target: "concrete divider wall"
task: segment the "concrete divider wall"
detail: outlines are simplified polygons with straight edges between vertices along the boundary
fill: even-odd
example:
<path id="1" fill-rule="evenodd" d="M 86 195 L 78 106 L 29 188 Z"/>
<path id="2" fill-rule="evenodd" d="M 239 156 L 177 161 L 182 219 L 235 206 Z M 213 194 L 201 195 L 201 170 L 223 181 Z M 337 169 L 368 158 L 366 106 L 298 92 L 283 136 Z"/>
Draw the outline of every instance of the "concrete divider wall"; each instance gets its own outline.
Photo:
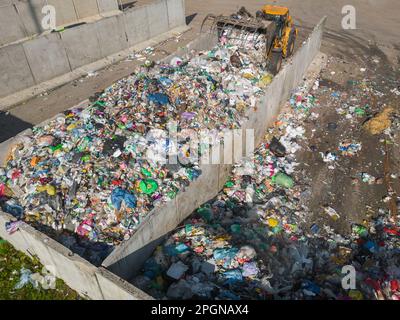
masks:
<path id="1" fill-rule="evenodd" d="M 40 83 L 51 79 L 63 74 L 70 72 L 71 70 L 67 54 L 59 33 L 52 33 L 35 39 L 31 41 L 24 42 L 23 47 L 26 55 L 27 61 L 30 67 L 35 83 Z"/>
<path id="2" fill-rule="evenodd" d="M 168 11 L 166 1 L 162 0 L 156 0 L 147 6 L 147 14 L 150 36 L 152 37 L 163 32 L 163 30 L 167 30 L 169 28 Z"/>
<path id="3" fill-rule="evenodd" d="M 0 50 L 0 97 L 14 91 L 22 90 L 22 89 L 33 86 L 35 83 L 32 73 L 25 55 L 24 49 L 22 44 L 17 44 L 13 45 L 10 45 Z"/>
<path id="4" fill-rule="evenodd" d="M 0 46 L 7 44 L 26 37 L 27 36 L 25 28 L 17 12 L 11 3 L 11 0 L 2 0 L 0 3 L 1 6 L 0 11 Z"/>
<path id="5" fill-rule="evenodd" d="M 0 47 L 0 62 L 9 62 L 0 64 L 0 77 L 5 80 L 0 82 L 0 97 L 5 97 L 21 90 L 37 85 L 73 71 L 78 68 L 115 54 L 135 45 L 167 32 L 177 27 L 185 25 L 184 0 L 158 0 L 153 3 L 140 7 L 130 9 L 110 17 L 106 17 L 100 20 L 68 29 L 61 33 L 55 33 L 45 34 L 29 40 L 22 42 L 23 51 L 13 45 Z M 88 14 L 95 0 L 90 2 L 74 0 L 77 7 Z M 113 8 L 112 3 L 106 0 L 101 1 L 103 8 Z M 0 31 L 1 27 L 1 15 L 0 17 Z M 64 2 L 63 7 L 68 5 Z"/>
<path id="6" fill-rule="evenodd" d="M 101 59 L 102 55 L 100 48 L 100 44 L 99 39 L 97 35 L 96 24 L 85 24 L 72 29 L 68 29 L 61 33 L 62 42 L 65 46 L 66 53 L 72 70 L 82 66 L 86 65 Z M 77 33 L 79 33 L 79 37 L 77 37 Z M 81 45 L 84 43 L 86 45 Z"/>
<path id="7" fill-rule="evenodd" d="M 230 174 L 231 165 L 227 164 L 211 165 L 201 165 L 202 173 L 198 179 L 190 184 L 186 189 L 178 193 L 176 198 L 164 207 L 154 209 L 142 222 L 140 226 L 130 239 L 117 247 L 103 262 L 103 266 L 125 279 L 132 278 L 142 265 L 154 248 L 162 241 L 164 236 L 176 228 L 176 221 L 182 221 L 186 218 L 200 205 L 216 196 L 223 186 Z M 247 114 L 248 120 L 243 123 L 242 129 L 254 129 L 254 147 L 258 146 L 262 140 L 266 130 L 272 123 L 276 117 L 282 105 L 290 96 L 293 89 L 299 85 L 307 69 L 318 52 L 321 44 L 321 40 L 326 18 L 323 18 L 293 57 L 274 78 L 270 85 L 266 89 L 264 95 L 259 101 L 257 110 L 248 110 Z M 190 48 L 205 49 L 210 49 L 210 42 L 200 36 L 200 39 L 189 45 Z M 234 150 L 227 150 L 232 155 Z"/>
<path id="8" fill-rule="evenodd" d="M 103 13 L 115 11 L 119 10 L 118 1 L 119 0 L 97 0 L 98 10 L 99 8 L 99 13 Z"/>
<path id="9" fill-rule="evenodd" d="M 185 7 L 184 0 L 174 0 L 170 1 L 166 1 L 168 14 L 169 24 L 169 28 L 172 28 L 185 24 Z"/>
<path id="10" fill-rule="evenodd" d="M 42 33 L 44 30 L 41 25 L 41 21 L 45 16 L 42 12 L 42 8 L 47 5 L 53 5 L 56 11 L 56 25 L 58 26 L 76 23 L 81 19 L 100 15 L 118 10 L 118 4 L 117 0 L 29 0 L 0 0 L 0 46 L 31 36 Z"/>
<path id="11" fill-rule="evenodd" d="M 98 3 L 97 5 L 97 0 L 73 0 L 74 5 L 78 20 L 87 17 L 94 16 L 99 14 Z"/>
<path id="12" fill-rule="evenodd" d="M 64 280 L 67 285 L 78 292 L 82 296 L 92 299 L 99 299 L 114 300 L 118 299 L 131 300 L 148 300 L 153 298 L 148 295 L 104 268 L 97 268 L 82 258 L 74 254 L 62 245 L 25 223 L 21 222 L 18 231 L 11 235 L 8 234 L 5 229 L 5 223 L 16 219 L 11 216 L 0 211 L 0 237 L 8 241 L 17 249 L 29 255 L 34 256 L 40 259 L 41 263 L 51 271 L 58 277 Z"/>
<path id="13" fill-rule="evenodd" d="M 44 16 L 41 11 L 43 7 L 47 4 L 46 0 L 31 0 L 27 1 L 13 1 L 17 12 L 19 17 L 23 24 L 27 34 L 29 36 L 42 33 L 44 30 L 41 24 L 42 19 Z"/>
<path id="14" fill-rule="evenodd" d="M 126 33 L 128 40 L 129 46 L 133 46 L 135 44 L 150 38 L 150 28 L 148 16 L 148 11 L 146 6 L 138 8 L 134 10 L 127 10 L 123 17 L 124 19 Z"/>
<path id="15" fill-rule="evenodd" d="M 118 15 L 103 19 L 95 23 L 98 38 L 100 45 L 101 56 L 106 57 L 112 54 L 123 50 L 128 48 L 128 43 L 123 19 L 122 15 Z M 96 37 L 96 33 L 92 36 Z"/>

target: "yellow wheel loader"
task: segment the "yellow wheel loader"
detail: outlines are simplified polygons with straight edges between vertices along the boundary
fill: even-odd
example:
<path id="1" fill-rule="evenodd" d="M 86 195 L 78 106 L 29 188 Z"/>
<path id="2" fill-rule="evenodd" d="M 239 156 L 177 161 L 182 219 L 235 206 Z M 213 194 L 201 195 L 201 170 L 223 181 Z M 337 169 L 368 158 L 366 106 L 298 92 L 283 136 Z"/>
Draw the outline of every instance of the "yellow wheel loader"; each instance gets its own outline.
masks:
<path id="1" fill-rule="evenodd" d="M 292 18 L 289 14 L 289 8 L 270 5 L 266 5 L 259 11 L 257 11 L 255 17 L 243 7 L 236 13 L 229 16 L 216 16 L 212 14 L 207 15 L 202 24 L 201 29 L 201 33 L 205 30 L 207 25 L 211 22 L 209 26 L 209 32 L 213 32 L 217 31 L 220 38 L 222 36 L 235 39 L 243 46 L 248 42 L 253 40 L 261 34 L 264 35 L 265 43 L 265 57 L 268 61 L 268 69 L 274 75 L 278 73 L 282 64 L 282 59 L 286 58 L 292 55 L 295 47 L 295 42 L 298 32 L 297 28 L 294 27 Z"/>

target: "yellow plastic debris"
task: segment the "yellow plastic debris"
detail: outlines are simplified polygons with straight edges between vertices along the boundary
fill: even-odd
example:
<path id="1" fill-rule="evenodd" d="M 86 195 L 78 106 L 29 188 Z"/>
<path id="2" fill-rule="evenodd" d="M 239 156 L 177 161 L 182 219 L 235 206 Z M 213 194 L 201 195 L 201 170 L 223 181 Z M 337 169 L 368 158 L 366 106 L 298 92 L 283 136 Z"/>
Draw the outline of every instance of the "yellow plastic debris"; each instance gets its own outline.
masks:
<path id="1" fill-rule="evenodd" d="M 357 290 L 350 290 L 348 296 L 349 294 L 349 297 L 355 300 L 362 300 L 363 298 L 363 296 L 361 292 Z"/>
<path id="2" fill-rule="evenodd" d="M 261 87 L 265 87 L 269 85 L 272 81 L 272 75 L 270 74 L 266 74 L 262 76 L 259 81 L 258 85 Z"/>
<path id="3" fill-rule="evenodd" d="M 374 135 L 382 133 L 383 131 L 391 126 L 391 121 L 390 117 L 394 110 L 392 107 L 386 107 L 383 111 L 379 113 L 373 118 L 368 121 L 363 125 L 364 129 L 368 131 L 372 134 Z"/>
<path id="4" fill-rule="evenodd" d="M 273 218 L 269 218 L 267 221 L 269 226 L 273 228 L 277 226 L 278 226 L 279 222 L 277 219 Z"/>
<path id="5" fill-rule="evenodd" d="M 67 128 L 67 131 L 71 131 L 77 127 L 77 124 L 75 123 L 70 124 Z"/>
<path id="6" fill-rule="evenodd" d="M 50 185 L 47 185 L 43 186 L 39 186 L 35 189 L 39 192 L 47 192 L 47 194 L 51 196 L 55 196 L 56 194 L 56 188 L 54 186 Z"/>

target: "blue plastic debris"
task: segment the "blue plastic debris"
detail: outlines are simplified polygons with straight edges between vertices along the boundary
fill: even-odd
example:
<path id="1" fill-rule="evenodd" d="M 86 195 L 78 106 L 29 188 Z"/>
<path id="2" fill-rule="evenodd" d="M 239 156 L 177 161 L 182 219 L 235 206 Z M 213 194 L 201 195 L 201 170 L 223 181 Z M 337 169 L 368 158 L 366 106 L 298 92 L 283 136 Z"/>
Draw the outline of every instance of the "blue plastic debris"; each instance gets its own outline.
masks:
<path id="1" fill-rule="evenodd" d="M 373 241 L 370 240 L 364 243 L 364 248 L 365 248 L 371 252 L 372 253 L 376 253 L 378 250 L 378 245 Z"/>
<path id="2" fill-rule="evenodd" d="M 179 254 L 180 254 L 189 250 L 189 247 L 186 245 L 182 243 L 178 245 L 175 248 L 176 252 Z"/>
<path id="3" fill-rule="evenodd" d="M 228 268 L 230 266 L 231 262 L 235 257 L 239 250 L 240 249 L 234 248 L 227 249 L 223 248 L 219 248 L 215 250 L 214 249 L 213 256 L 216 261 L 223 261 L 223 266 L 224 268 Z"/>
<path id="4" fill-rule="evenodd" d="M 160 105 L 165 105 L 169 103 L 169 99 L 167 95 L 162 93 L 152 93 L 148 95 L 148 100 L 151 102 L 157 103 Z"/>
<path id="5" fill-rule="evenodd" d="M 162 270 L 160 265 L 158 264 L 154 258 L 151 258 L 147 260 L 144 265 L 144 275 L 151 279 L 153 279 L 158 275 L 160 274 Z"/>
<path id="6" fill-rule="evenodd" d="M 9 201 L 5 203 L 3 207 L 4 212 L 11 214 L 13 216 L 18 219 L 22 219 L 24 215 L 24 209 L 19 205 L 11 201 Z"/>
<path id="7" fill-rule="evenodd" d="M 125 190 L 120 188 L 115 188 L 117 189 L 114 189 L 111 195 L 111 198 L 113 206 L 118 210 L 120 210 L 123 201 L 124 201 L 126 206 L 130 208 L 135 208 L 136 206 L 136 197 L 132 194 Z"/>
<path id="8" fill-rule="evenodd" d="M 305 280 L 302 284 L 302 288 L 307 291 L 316 295 L 318 295 L 319 294 L 321 290 L 320 287 L 313 282 L 308 280 Z"/>
<path id="9" fill-rule="evenodd" d="M 242 282 L 243 281 L 243 277 L 241 271 L 237 269 L 232 269 L 234 270 L 229 270 L 224 272 L 223 275 L 224 279 L 226 279 L 225 284 L 234 284 L 238 282 Z"/>
<path id="10" fill-rule="evenodd" d="M 158 79 L 161 84 L 165 86 L 170 86 L 173 82 L 172 80 L 166 77 L 161 77 Z"/>
<path id="11" fill-rule="evenodd" d="M 311 232 L 315 234 L 319 233 L 320 229 L 318 225 L 314 224 L 310 227 Z"/>

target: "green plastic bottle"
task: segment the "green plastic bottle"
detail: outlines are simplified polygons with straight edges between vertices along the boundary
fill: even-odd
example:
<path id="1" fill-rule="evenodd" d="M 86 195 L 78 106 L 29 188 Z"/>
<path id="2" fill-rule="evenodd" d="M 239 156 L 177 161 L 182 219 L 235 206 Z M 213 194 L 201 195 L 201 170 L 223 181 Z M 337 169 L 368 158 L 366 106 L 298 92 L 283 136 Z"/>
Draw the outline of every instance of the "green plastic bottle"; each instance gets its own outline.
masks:
<path id="1" fill-rule="evenodd" d="M 277 185 L 288 189 L 292 188 L 294 186 L 294 182 L 292 178 L 284 173 L 283 172 L 279 172 L 272 177 L 272 182 Z"/>
<path id="2" fill-rule="evenodd" d="M 352 227 L 353 231 L 354 232 L 360 236 L 365 236 L 369 233 L 368 232 L 367 228 L 361 225 L 354 224 Z"/>
<path id="3" fill-rule="evenodd" d="M 241 226 L 238 224 L 234 224 L 230 226 L 230 228 L 232 232 L 237 234 L 241 232 Z"/>
<path id="4" fill-rule="evenodd" d="M 212 211 L 211 209 L 206 207 L 201 207 L 203 208 L 199 208 L 197 211 L 202 217 L 202 218 L 208 222 L 210 222 L 212 219 Z"/>
<path id="5" fill-rule="evenodd" d="M 82 156 L 81 160 L 84 162 L 86 162 L 90 161 L 91 158 L 89 154 L 85 154 L 87 155 Z"/>

